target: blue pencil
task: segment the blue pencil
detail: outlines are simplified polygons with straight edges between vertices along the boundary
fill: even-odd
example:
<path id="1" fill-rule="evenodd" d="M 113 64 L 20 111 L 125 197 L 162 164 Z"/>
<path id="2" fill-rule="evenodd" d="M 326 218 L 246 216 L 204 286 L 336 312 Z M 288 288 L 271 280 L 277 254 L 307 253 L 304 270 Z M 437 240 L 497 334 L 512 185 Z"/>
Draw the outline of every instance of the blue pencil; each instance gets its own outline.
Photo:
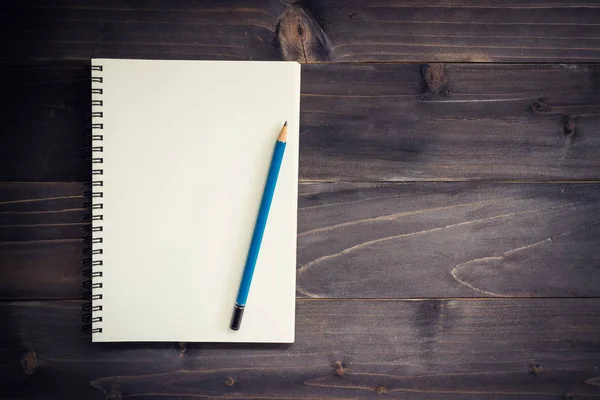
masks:
<path id="1" fill-rule="evenodd" d="M 257 260 L 259 253 L 264 232 L 278 177 L 286 145 L 287 135 L 287 121 L 286 121 L 277 139 L 266 182 L 256 222 L 251 241 L 240 285 L 233 312 L 230 328 L 235 331 L 239 330 Z"/>

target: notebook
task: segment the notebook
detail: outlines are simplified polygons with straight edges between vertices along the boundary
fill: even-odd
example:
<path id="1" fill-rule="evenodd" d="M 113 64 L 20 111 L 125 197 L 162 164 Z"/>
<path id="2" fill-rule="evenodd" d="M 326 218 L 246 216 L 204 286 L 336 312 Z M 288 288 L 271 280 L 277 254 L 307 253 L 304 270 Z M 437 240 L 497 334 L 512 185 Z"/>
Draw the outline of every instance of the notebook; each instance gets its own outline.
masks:
<path id="1" fill-rule="evenodd" d="M 299 110 L 300 92 L 300 64 L 293 62 L 253 62 L 92 59 L 92 180 L 91 301 L 87 316 L 94 342 L 151 341 L 215 342 L 262 342 L 287 343 L 294 342 Z M 288 124 L 288 140 L 241 328 L 238 332 L 229 329 L 233 308 L 277 135 L 286 120 Z"/>

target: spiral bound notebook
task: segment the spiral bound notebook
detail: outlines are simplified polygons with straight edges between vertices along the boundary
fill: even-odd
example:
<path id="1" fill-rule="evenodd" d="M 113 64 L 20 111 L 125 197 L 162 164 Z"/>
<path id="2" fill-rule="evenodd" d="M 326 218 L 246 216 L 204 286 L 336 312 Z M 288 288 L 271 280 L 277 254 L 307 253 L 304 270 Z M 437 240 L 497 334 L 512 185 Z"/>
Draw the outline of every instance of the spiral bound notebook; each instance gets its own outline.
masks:
<path id="1" fill-rule="evenodd" d="M 87 261 L 91 303 L 84 307 L 84 319 L 94 341 L 294 342 L 299 103 L 300 99 L 300 65 L 294 62 L 249 62 L 92 59 L 92 238 Z M 229 330 L 229 324 L 276 138 L 285 120 L 288 124 L 288 142 L 245 312 L 243 327 L 238 331 Z"/>

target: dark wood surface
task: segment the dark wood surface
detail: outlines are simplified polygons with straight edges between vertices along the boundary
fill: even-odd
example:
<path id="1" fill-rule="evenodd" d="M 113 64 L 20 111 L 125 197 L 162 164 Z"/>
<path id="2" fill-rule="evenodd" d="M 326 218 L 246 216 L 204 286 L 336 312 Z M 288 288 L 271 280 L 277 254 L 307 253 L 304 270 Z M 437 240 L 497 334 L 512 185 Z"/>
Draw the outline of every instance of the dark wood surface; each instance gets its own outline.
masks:
<path id="1" fill-rule="evenodd" d="M 390 61 L 431 62 L 595 62 L 600 60 L 600 6 L 597 1 L 579 1 L 543 0 L 533 3 L 511 0 L 484 2 L 473 0 L 404 0 L 388 1 L 308 0 L 293 9 L 286 8 L 287 1 L 272 0 L 218 1 L 152 0 L 143 2 L 115 0 L 75 1 L 28 0 L 20 2 L 5 2 L 0 13 L 3 36 L 12 40 L 0 56 L 0 61 L 9 63 L 29 61 L 74 60 L 87 60 L 92 57 L 263 60 L 279 59 L 283 56 L 311 61 L 317 59 L 340 62 Z M 292 43 L 284 41 L 284 49 L 274 38 L 282 28 L 285 37 L 300 36 Z M 294 51 L 302 46 L 302 41 L 310 50 L 321 49 L 319 54 Z"/>
<path id="2" fill-rule="evenodd" d="M 388 64 L 363 64 L 359 65 L 315 65 L 303 69 L 302 94 L 301 178 L 335 180 L 391 180 L 395 181 L 491 179 L 597 179 L 600 166 L 597 155 L 600 148 L 600 89 L 596 65 L 516 65 L 448 64 L 444 65 Z"/>
<path id="3" fill-rule="evenodd" d="M 600 234 L 600 184 L 582 183 L 484 183 L 455 182 L 398 184 L 350 183 L 301 184 L 299 189 L 297 290 L 299 296 L 318 298 L 505 297 L 600 297 L 600 247 L 597 240 Z M 81 294 L 81 259 L 83 230 L 87 225 L 83 220 L 84 185 L 80 183 L 0 183 L 0 251 L 3 261 L 0 265 L 0 299 L 74 299 Z"/>
<path id="4" fill-rule="evenodd" d="M 600 67 L 600 1 L 478 2 L 473 0 L 375 1 L 314 0 L 298 2 L 267 0 L 188 1 L 32 0 L 0 4 L 0 31 L 4 43 L 0 63 L 0 398 L 15 399 L 369 399 L 600 399 Z M 304 63 L 302 71 L 296 342 L 291 345 L 267 345 L 172 343 L 94 344 L 80 332 L 84 219 L 90 96 L 89 61 L 91 57 L 263 60 L 296 60 Z"/>
<path id="5" fill-rule="evenodd" d="M 598 396 L 600 345 L 600 308 L 597 300 L 590 299 L 386 300 L 318 300 L 300 299 L 297 303 L 296 341 L 293 345 L 159 344 L 89 344 L 89 338 L 77 334 L 81 302 L 67 301 L 1 302 L 0 316 L 11 323 L 10 329 L 2 329 L 1 353 L 12 361 L 4 363 L 3 376 L 9 380 L 3 391 L 7 398 L 151 399 L 220 398 L 260 399 L 368 399 L 382 397 L 396 399 L 580 399 Z"/>
<path id="6" fill-rule="evenodd" d="M 355 181 L 490 180 L 591 180 L 600 178 L 600 66 L 594 65 L 422 64 L 321 64 L 302 67 L 300 180 Z M 0 86 L 5 92 L 0 101 L 0 117 L 9 134 L 0 136 L 0 181 L 86 181 L 88 168 L 85 149 L 90 107 L 88 67 L 59 66 L 27 67 L 0 67 Z"/>

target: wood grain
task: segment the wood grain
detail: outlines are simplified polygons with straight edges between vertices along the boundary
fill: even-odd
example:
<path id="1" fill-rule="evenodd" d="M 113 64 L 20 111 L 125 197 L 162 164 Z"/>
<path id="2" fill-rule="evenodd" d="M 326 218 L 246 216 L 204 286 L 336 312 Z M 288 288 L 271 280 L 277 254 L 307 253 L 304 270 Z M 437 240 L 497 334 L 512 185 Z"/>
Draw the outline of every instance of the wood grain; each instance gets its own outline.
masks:
<path id="1" fill-rule="evenodd" d="M 96 0 L 83 3 L 72 0 L 64 0 L 50 4 L 42 0 L 30 0 L 26 2 L 3 2 L 0 12 L 0 22 L 8 45 L 0 56 L 0 62 L 64 60 L 86 60 L 95 57 L 193 59 L 271 60 L 285 58 L 287 53 L 279 51 L 276 39 L 279 25 L 293 7 L 305 9 L 311 14 L 310 24 L 303 18 L 292 20 L 289 28 L 310 26 L 309 35 L 298 35 L 294 46 L 300 48 L 304 39 L 322 31 L 328 60 L 335 62 L 395 61 L 406 62 L 595 62 L 600 60 L 600 6 L 594 1 L 575 1 L 543 0 L 530 5 L 514 0 L 486 4 L 475 0 L 442 1 L 436 0 L 406 0 L 363 2 L 342 0 L 310 0 L 298 2 L 284 2 L 273 0 L 238 0 L 199 2 L 192 3 L 184 0 L 152 0 L 141 3 L 112 0 Z M 321 59 L 308 54 L 300 59 L 310 62 Z"/>
<path id="2" fill-rule="evenodd" d="M 498 65 L 448 64 L 430 69 L 429 65 L 313 65 L 303 68 L 300 170 L 302 179 L 377 181 L 512 179 L 532 180 L 575 179 L 598 179 L 598 149 L 600 145 L 600 102 L 597 67 L 581 65 Z"/>
<path id="3" fill-rule="evenodd" d="M 597 22 L 600 11 L 597 3 L 546 1 L 529 4 L 513 0 L 492 3 L 472 0 L 446 1 L 433 0 L 419 1 L 413 0 L 362 2 L 350 2 L 342 0 L 320 1 L 313 5 L 333 45 L 332 59 L 339 62 L 361 62 L 370 61 L 395 62 L 399 61 L 422 62 L 501 62 L 584 61 L 597 57 L 599 39 Z"/>
<path id="4" fill-rule="evenodd" d="M 298 300 L 296 339 L 293 345 L 192 344 L 177 346 L 167 343 L 90 343 L 90 338 L 78 333 L 81 302 L 0 302 L 0 314 L 5 325 L 0 342 L 2 358 L 3 395 L 12 398 L 48 399 L 67 398 L 101 399 L 105 398 L 178 399 L 188 398 L 327 399 L 354 399 L 377 398 L 379 394 L 394 399 L 516 399 L 597 398 L 600 394 L 598 386 L 600 349 L 600 305 L 596 299 L 499 299 L 495 300 L 456 300 L 376 301 Z"/>
<path id="5" fill-rule="evenodd" d="M 89 144 L 86 138 L 90 135 L 91 87 L 89 68 L 81 66 L 15 66 L 11 67 L 0 67 L 0 119 L 2 123 L 2 134 L 0 134 L 0 181 L 32 181 L 72 180 L 86 181 L 89 165 L 86 161 L 88 154 L 85 149 Z"/>
<path id="6" fill-rule="evenodd" d="M 298 295 L 321 298 L 381 298 L 506 296 L 511 297 L 599 297 L 600 263 L 600 184 L 574 183 L 422 183 L 405 184 L 363 183 L 300 184 L 298 219 Z M 37 298 L 78 299 L 81 293 L 82 227 L 82 192 L 85 186 L 78 183 L 16 184 L 0 184 L 0 299 Z"/>
<path id="7" fill-rule="evenodd" d="M 287 61 L 296 61 L 302 63 L 308 63 L 324 61 L 329 61 L 331 49 L 331 44 L 322 28 L 320 27 L 311 11 L 297 3 L 296 3 L 286 8 L 278 24 L 276 38 L 276 45 L 280 51 L 282 58 Z"/>
<path id="8" fill-rule="evenodd" d="M 38 183 L 34 184 L 4 183 L 0 186 L 0 281 L 3 282 L 0 297 L 18 299 L 37 298 L 62 298 L 81 299 L 83 279 L 81 275 L 84 229 L 87 225 L 83 217 L 86 210 L 84 206 L 84 193 L 85 185 L 76 183 Z"/>
<path id="9" fill-rule="evenodd" d="M 415 65 L 393 64 L 340 65 L 323 64 L 304 66 L 302 73 L 300 180 L 354 181 L 477 180 L 501 179 L 542 180 L 594 180 L 600 178 L 600 87 L 598 83 L 600 72 L 598 65 L 507 65 L 457 64 Z M 0 136 L 0 181 L 87 181 L 89 165 L 86 160 L 86 137 L 89 133 L 89 73 L 85 67 L 6 67 L 0 68 L 0 96 L 0 117 L 8 134 Z"/>
<path id="10" fill-rule="evenodd" d="M 329 184 L 301 185 L 298 224 L 298 291 L 304 296 L 347 298 L 361 297 L 388 298 L 418 297 L 537 296 L 599 296 L 600 292 L 595 284 L 600 278 L 598 267 L 600 260 L 597 237 L 600 232 L 600 186 L 596 184 L 549 184 L 420 183 L 416 184 L 371 184 L 343 185 Z"/>
<path id="11" fill-rule="evenodd" d="M 600 2 L 559 0 L 483 2 L 474 0 L 306 0 L 302 1 L 250 0 L 203 1 L 29 0 L 0 4 L 0 29 L 4 45 L 0 57 L 0 183 L 0 194 L 0 397 L 10 399 L 293 399 L 437 399 L 535 400 L 600 398 L 600 270 L 600 158 L 600 23 Z M 80 299 L 85 206 L 83 193 L 88 176 L 90 101 L 89 59 L 96 57 L 167 59 L 296 60 L 303 65 L 298 233 L 298 287 L 296 343 L 288 345 L 134 343 L 90 344 L 90 337 L 80 333 L 82 302 L 52 299 Z"/>

